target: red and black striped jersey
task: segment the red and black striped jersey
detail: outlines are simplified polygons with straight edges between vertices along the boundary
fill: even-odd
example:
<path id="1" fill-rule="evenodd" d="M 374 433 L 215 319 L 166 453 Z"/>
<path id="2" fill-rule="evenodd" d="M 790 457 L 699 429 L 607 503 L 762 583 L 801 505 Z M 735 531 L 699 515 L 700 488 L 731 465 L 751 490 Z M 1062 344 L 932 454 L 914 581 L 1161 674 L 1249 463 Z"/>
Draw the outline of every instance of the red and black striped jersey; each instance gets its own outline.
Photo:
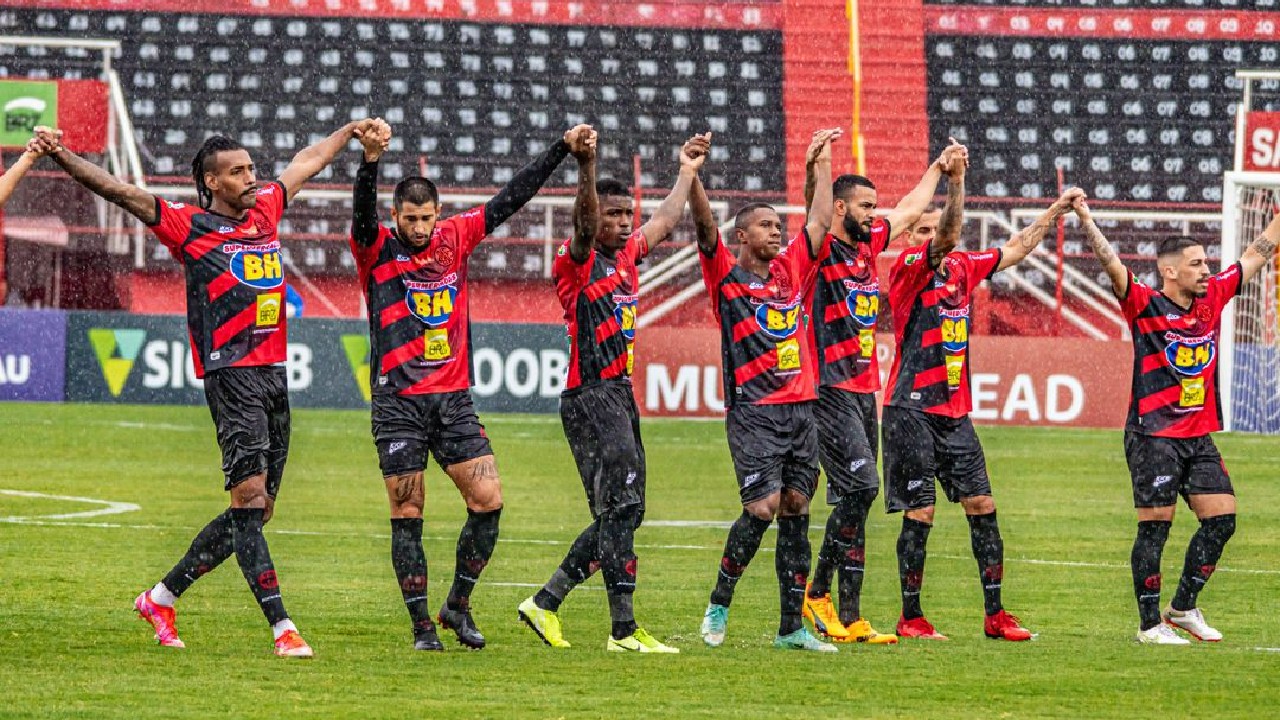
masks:
<path id="1" fill-rule="evenodd" d="M 880 303 L 876 258 L 888 246 L 892 231 L 886 220 L 878 218 L 872 226 L 870 242 L 849 244 L 829 235 L 830 254 L 822 263 L 817 282 L 805 303 L 812 320 L 810 326 L 821 386 L 839 388 L 855 392 L 873 393 L 880 389 L 875 335 Z"/>
<path id="2" fill-rule="evenodd" d="M 371 345 L 370 353 L 371 393 L 409 395 L 454 392 L 470 387 L 470 327 L 468 314 L 467 259 L 486 234 L 485 208 L 478 207 L 437 222 L 427 245 L 417 249 L 402 241 L 392 230 L 378 224 L 376 240 L 351 237 L 350 242 L 369 313 Z"/>
<path id="3" fill-rule="evenodd" d="M 950 252 L 936 270 L 929 264 L 929 244 L 904 249 L 890 271 L 890 302 L 897 348 L 884 399 L 885 405 L 918 409 L 925 412 L 955 418 L 963 417 L 971 411 L 968 352 L 971 323 L 971 297 L 974 290 L 997 270 L 1002 256 L 1001 249 L 980 252 Z"/>
<path id="4" fill-rule="evenodd" d="M 256 205 L 240 219 L 223 216 L 196 206 L 156 199 L 156 221 L 149 228 L 185 270 L 187 315 L 194 370 L 200 379 L 206 372 L 229 367 L 244 367 L 282 364 L 286 358 L 285 278 L 277 227 L 288 201 L 284 185 L 274 181 L 258 189 Z"/>
<path id="5" fill-rule="evenodd" d="M 558 297 L 563 308 L 570 353 L 566 390 L 613 380 L 629 381 L 634 365 L 634 347 L 638 302 L 638 278 L 637 265 L 649 252 L 648 242 L 641 230 L 635 230 L 611 259 L 593 247 L 583 264 L 572 259 L 567 240 L 558 250 L 552 267 Z"/>
<path id="6" fill-rule="evenodd" d="M 820 265 L 830 253 L 830 235 L 825 238 L 818 256 L 814 257 L 806 229 L 795 237 L 769 264 L 769 277 L 762 278 L 741 267 L 719 237 L 713 254 L 699 253 L 704 281 L 712 300 L 713 311 L 720 327 L 725 406 L 741 404 L 781 404 L 816 400 L 817 369 L 807 328 L 800 327 L 808 322 L 803 300 L 816 281 Z"/>
<path id="7" fill-rule="evenodd" d="M 1206 435 L 1221 429 L 1221 405 L 1217 388 L 1221 314 L 1224 307 L 1241 290 L 1242 268 L 1237 262 L 1226 270 L 1209 278 L 1206 295 L 1193 299 L 1190 308 L 1180 307 L 1170 298 L 1130 277 L 1127 291 L 1121 301 L 1121 308 L 1130 325 L 1134 349 L 1132 388 L 1126 430 L 1161 437 L 1190 438 Z"/>

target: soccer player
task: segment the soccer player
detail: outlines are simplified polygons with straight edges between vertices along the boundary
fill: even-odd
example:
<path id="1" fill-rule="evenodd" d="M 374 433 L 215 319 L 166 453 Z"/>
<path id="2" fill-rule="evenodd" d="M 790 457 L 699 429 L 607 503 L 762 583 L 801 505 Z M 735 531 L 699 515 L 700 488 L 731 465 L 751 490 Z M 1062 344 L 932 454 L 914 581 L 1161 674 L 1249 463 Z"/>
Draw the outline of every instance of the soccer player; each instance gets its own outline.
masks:
<path id="1" fill-rule="evenodd" d="M 518 616 L 550 647 L 567 648 L 557 612 L 568 592 L 591 575 L 597 565 L 602 571 L 608 596 L 612 628 L 605 649 L 615 652 L 678 653 L 679 649 L 665 645 L 636 623 L 632 603 L 638 575 L 633 536 L 644 515 L 646 482 L 645 456 L 631 380 L 638 304 L 638 263 L 658 244 L 665 241 L 682 216 L 692 183 L 709 150 L 710 134 L 692 137 L 681 149 L 678 181 L 652 217 L 633 233 L 633 200 L 625 184 L 608 178 L 597 181 L 594 143 L 576 156 L 579 163 L 578 188 L 574 209 L 574 236 L 560 247 L 552 270 L 563 311 L 571 350 L 568 375 L 560 406 L 563 429 L 582 480 L 593 520 L 572 544 L 563 561 L 541 590 L 518 605 Z"/>
<path id="2" fill-rule="evenodd" d="M 350 243 L 368 308 L 371 344 L 372 431 L 390 504 L 392 565 L 412 622 L 415 650 L 443 651 L 427 602 L 427 563 L 422 543 L 425 469 L 429 452 L 458 488 L 469 514 L 457 540 L 453 584 L 436 618 L 466 648 L 481 649 L 487 644 L 472 617 L 470 596 L 496 545 L 502 506 L 501 485 L 490 443 L 475 411 L 469 389 L 471 369 L 467 271 L 469 257 L 480 242 L 531 199 L 571 151 L 582 152 L 595 134 L 586 124 L 572 128 L 513 177 L 499 193 L 483 205 L 441 220 L 438 192 L 431 180 L 416 176 L 403 179 L 394 188 L 391 229 L 379 224 L 377 206 L 378 162 L 391 136 L 386 124 L 361 138 L 363 158 L 354 186 L 353 223 Z"/>
<path id="3" fill-rule="evenodd" d="M 696 225 L 703 275 L 720 329 L 727 438 L 736 473 L 743 512 L 730 529 L 713 592 L 700 629 L 705 643 L 714 648 L 724 643 L 729 606 L 738 581 L 756 553 L 765 532 L 776 516 L 778 529 L 775 563 L 780 595 L 780 621 L 774 647 L 836 653 L 837 648 L 814 637 L 803 624 L 802 608 L 810 560 L 808 508 L 818 477 L 818 439 L 813 413 L 817 375 L 812 350 L 803 332 L 803 298 L 817 280 L 820 265 L 829 252 L 828 233 L 832 216 L 831 143 L 842 134 L 837 129 L 816 131 L 806 156 L 816 190 L 805 228 L 786 247 L 782 247 L 782 222 L 775 210 L 766 204 L 749 204 L 736 213 L 734 236 L 738 246 L 736 258 L 722 241 L 701 182 L 694 183 L 690 198 Z"/>
<path id="4" fill-rule="evenodd" d="M 827 501 L 832 507 L 802 610 L 819 634 L 838 642 L 897 643 L 895 635 L 878 633 L 860 613 L 860 598 L 865 566 L 865 521 L 879 488 L 876 459 L 879 436 L 875 392 L 881 389 L 875 337 L 880 300 L 876 257 L 887 248 L 895 230 L 915 224 L 927 208 L 941 178 L 955 156 L 962 163 L 967 149 L 953 142 L 928 169 L 916 187 L 885 217 L 876 217 L 877 193 L 873 182 L 860 175 L 843 175 L 835 179 L 829 256 L 822 262 L 819 279 L 804 302 L 810 318 L 809 336 L 814 345 L 820 383 L 814 413 L 819 429 L 819 454 L 827 479 Z M 839 612 L 832 602 L 830 586 L 837 567 L 839 571 Z M 806 186 L 807 200 L 812 198 L 812 186 Z"/>
<path id="5" fill-rule="evenodd" d="M 940 481 L 949 501 L 961 503 L 969 524 L 973 552 L 978 565 L 986 615 L 984 630 L 988 637 L 1019 642 L 1033 637 L 1002 605 L 1003 545 L 982 448 L 968 415 L 971 410 L 968 349 L 972 293 L 984 279 L 1021 261 L 1036 247 L 1057 218 L 1070 211 L 1072 200 L 1083 193 L 1078 188 L 1066 192 L 1029 226 L 1016 233 L 1002 248 L 978 252 L 955 252 L 962 225 L 964 193 L 964 163 L 952 164 L 947 199 L 934 241 L 903 250 L 891 270 L 889 295 L 897 350 L 885 392 L 883 416 L 884 478 L 887 511 L 905 513 L 897 549 L 903 607 L 897 627 L 898 636 L 946 640 L 924 616 L 920 602 L 928 536 L 933 524 L 935 501 L 935 478 Z"/>
<path id="6" fill-rule="evenodd" d="M 205 395 L 215 426 L 231 507 L 198 532 L 185 555 L 155 587 L 140 594 L 134 603 L 138 614 L 153 626 L 157 640 L 163 647 L 185 647 L 175 628 L 174 602 L 198 579 L 235 553 L 243 574 L 273 630 L 277 656 L 307 658 L 313 654 L 286 612 L 262 525 L 271 518 L 289 450 L 290 418 L 285 372 L 286 332 L 283 261 L 276 228 L 289 202 L 308 180 L 327 167 L 352 138 L 373 127 L 372 119 L 347 124 L 319 142 L 298 152 L 277 181 L 260 184 L 250 152 L 229 137 L 217 135 L 207 138 L 191 164 L 198 197 L 195 205 L 161 200 L 60 147 L 55 130 L 38 129 L 37 141 L 74 180 L 143 221 L 184 268 L 187 288 L 187 314 L 195 374 L 204 380 Z"/>
<path id="7" fill-rule="evenodd" d="M 1254 275 L 1270 264 L 1280 237 L 1280 215 L 1276 216 L 1234 264 L 1214 276 L 1210 272 L 1204 248 L 1191 237 L 1170 237 L 1159 244 L 1156 263 L 1163 284 L 1159 290 L 1140 283 L 1120 260 L 1092 218 L 1087 202 L 1079 197 L 1074 206 L 1098 260 L 1110 278 L 1132 333 L 1134 352 L 1132 389 L 1123 442 L 1139 521 L 1130 561 L 1140 623 L 1137 642 L 1157 644 L 1190 644 L 1172 629 L 1181 629 L 1200 641 L 1220 641 L 1223 635 L 1207 623 L 1196 602 L 1209 579 L 1236 527 L 1236 503 L 1231 480 L 1211 435 L 1222 427 L 1218 379 L 1218 346 L 1222 310 Z M 1187 547 L 1183 571 L 1171 603 L 1161 611 L 1161 559 L 1180 494 L 1201 523 Z"/>

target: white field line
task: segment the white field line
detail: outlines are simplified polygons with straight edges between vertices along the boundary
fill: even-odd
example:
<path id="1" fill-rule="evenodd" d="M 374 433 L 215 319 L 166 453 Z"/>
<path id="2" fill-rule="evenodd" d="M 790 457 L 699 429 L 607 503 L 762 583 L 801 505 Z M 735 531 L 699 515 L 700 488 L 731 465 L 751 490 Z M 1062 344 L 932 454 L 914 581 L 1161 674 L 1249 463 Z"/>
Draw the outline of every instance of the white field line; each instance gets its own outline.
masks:
<path id="1" fill-rule="evenodd" d="M 29 491 L 6 489 L 0 489 L 0 494 L 4 495 L 100 505 L 105 506 L 92 510 L 79 512 L 31 516 L 22 516 L 0 517 L 0 521 L 15 522 L 22 522 L 28 520 L 66 520 L 76 518 L 84 518 L 125 513 L 139 510 L 140 506 L 136 504 L 73 496 L 54 495 Z"/>

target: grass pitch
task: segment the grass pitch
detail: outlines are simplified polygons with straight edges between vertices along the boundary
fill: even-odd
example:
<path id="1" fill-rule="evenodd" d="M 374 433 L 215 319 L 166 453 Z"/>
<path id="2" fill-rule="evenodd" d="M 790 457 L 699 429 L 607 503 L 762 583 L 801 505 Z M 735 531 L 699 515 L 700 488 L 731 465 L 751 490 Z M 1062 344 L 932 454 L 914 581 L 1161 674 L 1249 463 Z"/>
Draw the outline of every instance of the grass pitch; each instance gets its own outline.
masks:
<path id="1" fill-rule="evenodd" d="M 465 652 L 446 631 L 446 654 L 412 653 L 407 619 L 390 566 L 388 511 L 364 412 L 295 411 L 292 456 L 269 537 L 288 609 L 318 654 L 314 662 L 286 661 L 271 656 L 271 636 L 233 560 L 195 585 L 179 603 L 178 622 L 187 650 L 160 649 L 131 610 L 132 598 L 167 572 L 202 524 L 226 506 L 212 426 L 205 408 L 0 404 L 0 617 L 0 717 L 570 717 L 1006 717 L 1267 716 L 1280 698 L 1280 626 L 1275 621 L 1280 588 L 1280 490 L 1275 483 L 1280 438 L 1219 436 L 1241 506 L 1240 526 L 1200 604 L 1227 641 L 1184 648 L 1139 647 L 1131 641 L 1137 622 L 1127 563 L 1135 523 L 1119 432 L 981 428 L 1006 543 L 1005 605 L 1041 636 L 1029 644 L 994 643 L 981 636 L 981 593 L 960 508 L 942 506 L 930 542 L 924 597 L 925 612 L 951 642 L 843 648 L 835 657 L 772 650 L 778 603 L 770 535 L 737 591 L 725 648 L 703 648 L 697 630 L 727 531 L 698 523 L 728 523 L 740 510 L 720 423 L 649 421 L 643 426 L 649 461 L 649 521 L 636 535 L 641 557 L 637 617 L 652 633 L 682 648 L 681 656 L 618 656 L 606 653 L 607 603 L 598 577 L 573 593 L 561 609 L 570 651 L 546 649 L 516 618 L 515 606 L 551 573 L 568 544 L 590 517 L 556 418 L 486 416 L 506 491 L 501 543 L 473 599 L 478 624 L 491 643 L 483 652 Z M 452 575 L 454 539 L 466 513 L 443 472 L 429 472 L 426 540 L 433 608 L 442 601 Z M 872 512 L 863 610 L 878 628 L 891 631 L 898 612 L 895 542 L 899 519 Z M 1183 507 L 1165 553 L 1166 596 L 1172 591 L 1195 520 Z M 96 499 L 140 506 L 127 513 L 58 519 L 108 506 L 46 496 Z M 827 508 L 818 502 L 810 531 L 816 549 Z"/>

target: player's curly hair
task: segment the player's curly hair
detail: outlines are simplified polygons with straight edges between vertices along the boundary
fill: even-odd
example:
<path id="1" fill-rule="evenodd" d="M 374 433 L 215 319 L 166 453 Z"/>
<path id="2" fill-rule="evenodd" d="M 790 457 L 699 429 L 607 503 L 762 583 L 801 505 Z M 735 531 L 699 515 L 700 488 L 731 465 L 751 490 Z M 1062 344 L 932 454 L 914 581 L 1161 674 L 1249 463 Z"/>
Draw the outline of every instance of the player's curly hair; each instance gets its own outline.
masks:
<path id="1" fill-rule="evenodd" d="M 215 167 L 216 156 L 220 152 L 241 150 L 245 149 L 242 144 L 226 136 L 215 135 L 206 139 L 192 162 L 192 175 L 197 191 L 197 203 L 200 208 L 209 209 L 212 203 L 212 193 L 209 189 L 204 179 L 205 174 L 212 171 Z"/>

